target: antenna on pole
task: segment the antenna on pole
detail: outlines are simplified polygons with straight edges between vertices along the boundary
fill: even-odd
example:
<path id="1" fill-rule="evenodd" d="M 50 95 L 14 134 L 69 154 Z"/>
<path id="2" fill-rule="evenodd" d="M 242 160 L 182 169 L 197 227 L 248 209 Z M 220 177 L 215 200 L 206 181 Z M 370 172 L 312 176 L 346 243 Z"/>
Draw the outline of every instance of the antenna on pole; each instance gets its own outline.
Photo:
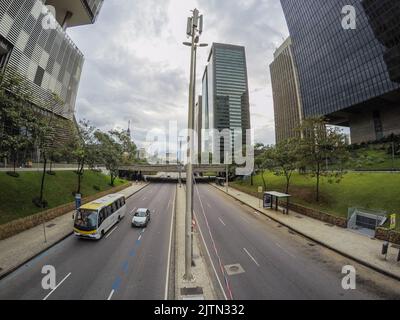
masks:
<path id="1" fill-rule="evenodd" d="M 131 128 L 130 130 L 131 124 L 131 120 L 129 120 L 128 123 L 128 128 L 127 133 L 130 138 L 131 138 Z"/>

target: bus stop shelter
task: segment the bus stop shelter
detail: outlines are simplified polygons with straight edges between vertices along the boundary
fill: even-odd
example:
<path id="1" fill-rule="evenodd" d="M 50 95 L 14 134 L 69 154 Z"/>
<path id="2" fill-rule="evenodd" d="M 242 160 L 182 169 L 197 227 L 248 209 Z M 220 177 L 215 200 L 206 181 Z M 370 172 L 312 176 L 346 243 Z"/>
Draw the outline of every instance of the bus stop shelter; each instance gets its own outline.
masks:
<path id="1" fill-rule="evenodd" d="M 274 205 L 275 206 L 275 210 L 278 211 L 279 201 L 282 200 L 286 200 L 286 209 L 284 212 L 285 214 L 289 214 L 289 206 L 291 195 L 274 191 L 264 192 L 264 208 L 274 209 Z"/>

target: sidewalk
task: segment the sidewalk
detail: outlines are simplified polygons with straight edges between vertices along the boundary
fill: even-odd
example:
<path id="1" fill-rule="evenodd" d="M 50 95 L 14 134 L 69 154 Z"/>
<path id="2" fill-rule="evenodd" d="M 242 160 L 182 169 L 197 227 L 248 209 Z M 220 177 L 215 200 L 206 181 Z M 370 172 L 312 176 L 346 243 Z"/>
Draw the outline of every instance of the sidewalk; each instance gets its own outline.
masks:
<path id="1" fill-rule="evenodd" d="M 215 300 L 217 296 L 214 290 L 209 272 L 204 257 L 200 248 L 200 240 L 197 232 L 194 233 L 193 242 L 193 259 L 195 262 L 196 266 L 192 267 L 192 273 L 194 277 L 194 282 L 188 282 L 183 279 L 185 272 L 185 223 L 186 193 L 184 187 L 179 187 L 177 184 L 177 190 L 175 208 L 175 214 L 176 218 L 175 225 L 175 300 Z"/>
<path id="2" fill-rule="evenodd" d="M 260 200 L 256 197 L 252 196 L 233 188 L 228 188 L 228 195 L 247 205 L 270 218 L 300 234 L 318 243 L 354 260 L 375 270 L 400 280 L 400 263 L 395 262 L 398 253 L 398 249 L 391 246 L 389 252 L 386 262 L 381 254 L 383 241 L 372 239 L 349 230 L 334 226 L 328 225 L 321 221 L 290 211 L 290 215 L 284 215 L 281 210 L 277 212 L 269 209 L 260 208 Z M 226 193 L 226 188 L 211 184 L 216 188 Z"/>
<path id="3" fill-rule="evenodd" d="M 34 257 L 72 234 L 73 230 L 73 223 L 72 216 L 75 211 L 73 211 L 52 220 L 46 223 L 46 234 L 47 242 L 45 242 L 44 231 L 43 225 L 37 226 L 14 236 L 0 241 L 0 278 L 4 276 Z M 133 185 L 119 192 L 128 198 L 148 185 L 147 183 L 132 184 Z"/>

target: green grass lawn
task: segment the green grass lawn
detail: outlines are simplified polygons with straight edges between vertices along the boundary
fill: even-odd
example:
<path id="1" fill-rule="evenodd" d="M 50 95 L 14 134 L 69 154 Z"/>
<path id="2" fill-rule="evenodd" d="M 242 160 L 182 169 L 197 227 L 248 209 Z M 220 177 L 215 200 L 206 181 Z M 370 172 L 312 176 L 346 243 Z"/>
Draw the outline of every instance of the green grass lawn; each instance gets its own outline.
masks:
<path id="1" fill-rule="evenodd" d="M 20 172 L 20 178 L 15 178 L 11 177 L 4 172 L 0 172 L 0 225 L 38 212 L 42 210 L 36 207 L 32 202 L 33 198 L 39 196 L 41 179 L 41 172 Z M 49 208 L 52 208 L 75 201 L 72 192 L 76 191 L 77 183 L 77 175 L 72 171 L 57 171 L 55 176 L 50 175 L 46 175 L 45 186 L 45 198 L 49 204 Z M 100 173 L 91 171 L 86 171 L 83 177 L 81 191 L 83 196 L 88 196 L 110 189 L 110 178 Z M 115 187 L 127 182 L 118 178 L 115 182 Z"/>
<path id="2" fill-rule="evenodd" d="M 370 146 L 352 152 L 351 160 L 347 169 L 379 170 L 392 170 L 393 166 L 396 169 L 400 169 L 400 156 L 395 156 L 393 162 L 392 156 L 384 149 L 379 145 L 377 146 Z"/>
<path id="3" fill-rule="evenodd" d="M 329 184 L 326 179 L 322 178 L 321 189 L 321 200 L 319 204 L 315 200 L 315 178 L 304 176 L 297 173 L 293 177 L 289 193 L 293 195 L 292 202 L 339 216 L 347 217 L 348 207 L 358 207 L 367 209 L 384 210 L 390 213 L 395 213 L 400 214 L 400 174 L 394 173 L 347 173 L 339 184 Z M 271 173 L 265 173 L 265 177 L 267 185 L 268 191 L 285 191 L 285 181 L 284 177 L 278 177 Z M 240 190 L 256 195 L 258 186 L 262 186 L 261 174 L 254 178 L 254 186 L 250 186 L 250 180 L 233 182 L 232 185 Z"/>

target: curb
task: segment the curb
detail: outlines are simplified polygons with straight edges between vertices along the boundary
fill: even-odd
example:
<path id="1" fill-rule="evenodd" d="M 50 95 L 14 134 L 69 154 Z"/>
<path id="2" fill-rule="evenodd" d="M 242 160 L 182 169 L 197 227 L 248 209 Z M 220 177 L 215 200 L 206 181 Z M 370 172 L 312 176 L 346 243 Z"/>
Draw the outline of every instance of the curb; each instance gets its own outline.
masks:
<path id="1" fill-rule="evenodd" d="M 326 243 L 292 227 L 283 222 L 280 221 L 274 217 L 269 215 L 264 212 L 259 210 L 260 209 L 249 204 L 222 190 L 213 184 L 209 184 L 224 194 L 229 196 L 243 204 L 253 209 L 274 221 L 284 226 L 290 230 L 295 232 L 300 235 L 310 240 L 343 256 L 354 261 L 375 271 L 398 281 L 400 281 L 400 276 L 397 275 L 389 271 L 387 271 L 365 261 L 355 257 L 334 247 Z M 242 191 L 237 190 L 241 193 Z"/>
<path id="2" fill-rule="evenodd" d="M 176 247 L 176 207 L 177 191 L 178 183 L 175 188 L 175 193 L 173 206 L 172 219 L 171 242 L 170 245 L 171 246 L 170 251 L 169 272 L 168 277 L 168 290 L 166 298 L 166 300 L 175 300 L 176 298 L 176 294 L 175 290 L 176 286 L 176 277 L 175 273 L 176 261 L 176 251 L 175 253 Z"/>
<path id="3" fill-rule="evenodd" d="M 69 232 L 69 233 L 50 245 L 31 257 L 25 260 L 24 262 L 20 263 L 16 266 L 0 274 L 0 280 L 4 279 L 6 277 L 24 265 L 30 262 L 38 257 L 48 250 L 52 248 L 60 243 L 65 240 L 72 235 L 73 235 L 73 231 Z M 147 187 L 150 183 L 148 183 L 127 197 L 125 198 L 127 199 L 131 198 L 134 195 L 142 190 Z M 127 187 L 128 188 L 131 186 Z"/>

